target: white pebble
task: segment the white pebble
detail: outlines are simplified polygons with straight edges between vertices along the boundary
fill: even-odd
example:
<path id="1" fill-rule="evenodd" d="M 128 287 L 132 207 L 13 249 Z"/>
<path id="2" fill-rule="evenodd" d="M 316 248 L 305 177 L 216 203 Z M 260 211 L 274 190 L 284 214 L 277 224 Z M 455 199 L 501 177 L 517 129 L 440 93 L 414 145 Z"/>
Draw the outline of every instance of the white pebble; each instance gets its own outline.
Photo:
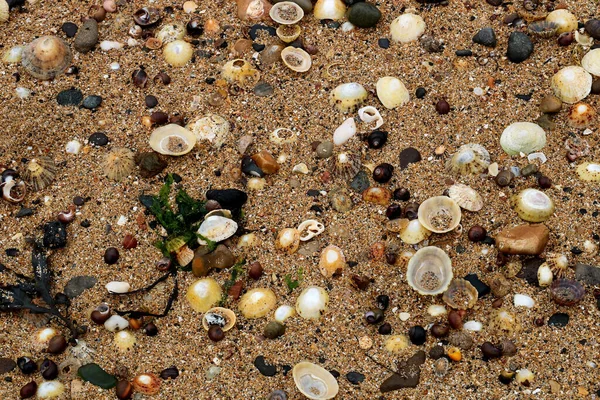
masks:
<path id="1" fill-rule="evenodd" d="M 498 175 L 499 171 L 499 166 L 497 162 L 493 162 L 495 163 L 490 164 L 488 168 L 488 174 L 495 177 L 496 176 Z"/>
<path id="2" fill-rule="evenodd" d="M 65 147 L 66 152 L 70 154 L 78 154 L 81 148 L 81 144 L 80 142 L 76 140 L 72 140 L 67 143 Z"/>
<path id="3" fill-rule="evenodd" d="M 118 315 L 112 315 L 109 319 L 105 321 L 104 326 L 108 331 L 115 332 L 120 331 L 127 328 L 129 324 L 128 320 Z"/>
<path id="4" fill-rule="evenodd" d="M 410 318 L 410 314 L 406 312 L 401 312 L 399 315 L 400 320 L 402 321 L 406 321 Z"/>
<path id="5" fill-rule="evenodd" d="M 534 300 L 530 297 L 526 295 L 520 294 L 515 294 L 514 297 L 514 305 L 518 307 L 519 306 L 527 307 L 528 308 L 532 308 L 535 304 Z"/>
<path id="6" fill-rule="evenodd" d="M 120 294 L 129 292 L 130 288 L 130 284 L 128 282 L 118 281 L 114 281 L 107 283 L 105 286 L 108 292 Z"/>
<path id="7" fill-rule="evenodd" d="M 309 170 L 306 164 L 305 163 L 301 163 L 294 166 L 292 172 L 300 174 L 305 174 L 305 175 L 309 173 Z"/>
<path id="8" fill-rule="evenodd" d="M 290 318 L 296 314 L 295 309 L 295 308 L 289 305 L 283 305 L 279 307 L 278 307 L 275 312 L 274 314 L 274 318 L 277 322 L 284 323 L 286 319 Z"/>
<path id="9" fill-rule="evenodd" d="M 120 64 L 116 62 L 114 62 L 110 64 L 110 68 L 111 70 L 115 70 L 115 71 L 120 69 Z"/>
<path id="10" fill-rule="evenodd" d="M 437 305 L 433 304 L 435 305 L 430 305 L 427 310 L 427 311 L 431 316 L 435 317 L 439 316 L 444 315 L 447 313 L 446 307 L 443 305 Z"/>
<path id="11" fill-rule="evenodd" d="M 478 332 L 482 330 L 483 326 L 481 322 L 472 320 L 471 321 L 467 321 L 467 322 L 463 324 L 463 329 L 470 331 Z"/>
<path id="12" fill-rule="evenodd" d="M 18 97 L 22 99 L 26 99 L 27 98 L 31 95 L 31 91 L 28 89 L 24 87 L 17 87 L 15 90 Z"/>
<path id="13" fill-rule="evenodd" d="M 341 27 L 342 32 L 348 32 L 354 30 L 355 26 L 350 22 L 347 21 L 342 24 Z"/>
<path id="14" fill-rule="evenodd" d="M 120 49 L 124 47 L 124 44 L 121 43 L 116 41 L 103 41 L 100 43 L 100 47 L 103 51 L 107 51 L 115 49 Z"/>
<path id="15" fill-rule="evenodd" d="M 484 95 L 485 92 L 484 91 L 481 87 L 475 87 L 473 91 L 475 95 L 480 96 Z"/>
<path id="16" fill-rule="evenodd" d="M 116 225 L 123 226 L 127 223 L 128 220 L 126 219 L 128 218 L 123 215 L 121 215 L 118 220 Z"/>
<path id="17" fill-rule="evenodd" d="M 583 131 L 583 135 L 587 135 L 586 136 L 591 134 L 594 132 L 591 129 L 587 128 Z"/>

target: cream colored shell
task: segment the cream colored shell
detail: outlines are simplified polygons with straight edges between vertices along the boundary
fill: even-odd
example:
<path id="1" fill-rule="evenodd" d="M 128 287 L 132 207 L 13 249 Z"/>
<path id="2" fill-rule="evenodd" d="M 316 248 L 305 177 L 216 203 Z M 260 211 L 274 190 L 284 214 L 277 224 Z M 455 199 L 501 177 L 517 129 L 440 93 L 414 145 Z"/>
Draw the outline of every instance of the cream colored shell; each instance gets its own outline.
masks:
<path id="1" fill-rule="evenodd" d="M 347 113 L 355 110 L 367 99 L 368 93 L 364 87 L 360 84 L 355 82 L 345 83 L 337 86 L 330 94 L 330 103 L 335 106 L 340 112 Z"/>
<path id="2" fill-rule="evenodd" d="M 317 0 L 313 10 L 313 14 L 316 19 L 322 20 L 326 19 L 337 20 L 343 19 L 345 15 L 346 11 L 346 6 L 342 0 Z"/>
<path id="3" fill-rule="evenodd" d="M 587 162 L 580 164 L 577 168 L 577 173 L 580 179 L 584 181 L 600 182 L 600 163 L 596 162 Z"/>
<path id="4" fill-rule="evenodd" d="M 459 225 L 461 218 L 461 211 L 459 205 L 453 200 L 446 196 L 436 196 L 426 200 L 419 206 L 418 213 L 418 221 L 428 230 L 437 233 L 443 233 L 448 232 L 454 229 Z"/>
<path id="5" fill-rule="evenodd" d="M 448 193 L 449 197 L 453 200 L 463 209 L 474 212 L 481 210 L 483 207 L 483 199 L 476 190 L 466 185 L 462 184 L 456 184 L 449 187 Z"/>
<path id="6" fill-rule="evenodd" d="M 164 46 L 163 51 L 163 56 L 166 62 L 174 67 L 182 67 L 192 59 L 194 50 L 191 44 L 183 40 L 174 40 Z"/>
<path id="7" fill-rule="evenodd" d="M 196 143 L 196 136 L 190 131 L 176 124 L 169 124 L 158 128 L 153 131 L 149 140 L 151 148 L 155 151 L 161 154 L 176 156 L 184 155 L 192 150 Z"/>
<path id="8" fill-rule="evenodd" d="M 568 66 L 558 71 L 551 79 L 551 86 L 556 96 L 566 103 L 573 104 L 587 97 L 591 91 L 591 88 L 593 80 L 592 76 L 583 68 L 578 66 Z"/>
<path id="9" fill-rule="evenodd" d="M 305 72 L 309 70 L 312 65 L 312 61 L 311 57 L 307 52 L 302 49 L 293 47 L 294 46 L 288 46 L 281 51 L 281 58 L 284 64 L 290 69 L 296 72 Z"/>
<path id="10" fill-rule="evenodd" d="M 546 16 L 546 21 L 555 23 L 558 27 L 557 33 L 559 34 L 567 32 L 571 32 L 577 29 L 578 25 L 577 17 L 573 14 L 567 10 L 563 9 L 559 9 L 551 12 Z"/>
<path id="11" fill-rule="evenodd" d="M 235 59 L 224 64 L 221 71 L 222 77 L 229 82 L 234 82 L 243 85 L 254 85 L 260 80 L 260 72 L 253 67 L 250 63 L 242 59 Z"/>
<path id="12" fill-rule="evenodd" d="M 339 388 L 337 381 L 331 373 L 318 365 L 306 361 L 302 361 L 294 366 L 292 373 L 296 386 L 301 393 L 309 399 L 316 400 L 321 400 L 332 399 L 338 394 Z"/>
<path id="13" fill-rule="evenodd" d="M 238 224 L 232 219 L 217 215 L 213 215 L 204 219 L 197 231 L 198 234 L 211 241 L 215 242 L 219 242 L 227 239 L 234 235 L 238 228 Z M 208 244 L 202 239 L 198 237 L 198 243 L 202 246 Z"/>
<path id="14" fill-rule="evenodd" d="M 592 50 L 585 54 L 581 61 L 581 66 L 589 73 L 595 76 L 600 77 L 600 47 Z"/>
<path id="15" fill-rule="evenodd" d="M 546 143 L 546 133 L 539 125 L 529 122 L 515 122 L 506 127 L 502 133 L 500 140 L 500 145 L 507 154 L 512 155 L 518 155 L 521 153 L 528 154 L 542 149 Z"/>
<path id="16" fill-rule="evenodd" d="M 450 258 L 444 251 L 437 247 L 433 246 L 429 246 L 420 249 L 409 260 L 406 274 L 408 283 L 413 289 L 423 295 L 435 295 L 445 292 L 453 278 L 452 264 Z"/>
<path id="17" fill-rule="evenodd" d="M 254 319 L 266 316 L 276 305 L 277 298 L 274 292 L 268 288 L 256 288 L 248 291 L 241 297 L 238 306 L 238 308 L 244 317 L 248 319 Z"/>
<path id="18" fill-rule="evenodd" d="M 208 140 L 216 148 L 220 148 L 223 143 L 225 142 L 229 135 L 230 131 L 230 124 L 226 119 L 219 115 L 213 114 L 208 114 L 207 116 L 200 118 L 194 122 L 187 125 L 187 129 L 193 132 L 198 143 L 204 140 Z"/>
<path id="19" fill-rule="evenodd" d="M 424 32 L 426 28 L 426 25 L 422 17 L 411 13 L 406 13 L 393 20 L 390 26 L 392 39 L 397 42 L 405 43 L 417 40 Z"/>
<path id="20" fill-rule="evenodd" d="M 280 25 L 276 31 L 277 36 L 285 43 L 291 43 L 299 37 L 302 32 L 302 28 L 298 25 Z"/>
<path id="21" fill-rule="evenodd" d="M 297 4 L 291 1 L 284 1 L 275 4 L 270 8 L 269 14 L 272 19 L 279 24 L 290 25 L 294 24 L 300 21 L 304 16 L 304 12 L 302 8 Z"/>
<path id="22" fill-rule="evenodd" d="M 29 43 L 24 49 L 22 55 L 22 66 L 29 74 L 38 79 L 43 80 L 51 80 L 63 73 L 70 64 L 72 59 L 72 54 L 70 49 L 66 43 L 60 38 L 53 36 L 43 36 Z"/>
<path id="23" fill-rule="evenodd" d="M 320 287 L 314 286 L 310 286 L 305 288 L 298 297 L 296 303 L 296 310 L 302 318 L 307 319 L 319 320 L 325 311 L 326 311 L 329 300 L 329 296 L 326 290 Z"/>
<path id="24" fill-rule="evenodd" d="M 379 79 L 376 84 L 376 92 L 379 99 L 386 109 L 393 109 L 407 103 L 410 99 L 409 93 L 402 81 L 395 77 L 387 76 Z"/>
<path id="25" fill-rule="evenodd" d="M 511 204 L 513 208 L 517 213 L 521 219 L 530 222 L 543 222 L 551 217 L 555 210 L 555 206 L 553 200 L 540 190 L 528 188 L 511 197 Z"/>
<path id="26" fill-rule="evenodd" d="M 0 0 L 0 23 L 7 22 L 9 18 L 9 12 L 10 14 L 9 6 L 6 0 Z"/>
<path id="27" fill-rule="evenodd" d="M 203 278 L 194 282 L 188 289 L 186 293 L 186 298 L 194 311 L 205 313 L 212 307 L 222 298 L 222 287 L 212 278 Z"/>

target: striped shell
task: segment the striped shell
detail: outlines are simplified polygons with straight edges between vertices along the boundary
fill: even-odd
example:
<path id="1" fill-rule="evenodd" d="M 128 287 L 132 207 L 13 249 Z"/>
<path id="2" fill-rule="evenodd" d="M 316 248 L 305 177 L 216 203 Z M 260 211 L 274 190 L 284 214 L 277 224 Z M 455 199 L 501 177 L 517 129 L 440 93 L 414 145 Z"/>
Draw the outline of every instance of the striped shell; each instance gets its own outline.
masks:
<path id="1" fill-rule="evenodd" d="M 448 191 L 449 197 L 453 200 L 463 209 L 474 212 L 481 210 L 483 207 L 483 199 L 477 191 L 466 185 L 462 184 L 455 184 L 450 187 Z"/>

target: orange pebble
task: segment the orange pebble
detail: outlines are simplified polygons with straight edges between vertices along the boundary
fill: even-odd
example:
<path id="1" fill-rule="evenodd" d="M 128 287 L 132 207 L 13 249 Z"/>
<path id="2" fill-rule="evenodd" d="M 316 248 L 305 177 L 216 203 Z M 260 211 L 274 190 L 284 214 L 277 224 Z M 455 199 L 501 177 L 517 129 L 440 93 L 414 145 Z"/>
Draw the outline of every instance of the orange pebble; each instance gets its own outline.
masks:
<path id="1" fill-rule="evenodd" d="M 448 356 L 451 360 L 459 362 L 462 358 L 462 355 L 460 349 L 456 347 L 451 347 L 448 351 Z"/>

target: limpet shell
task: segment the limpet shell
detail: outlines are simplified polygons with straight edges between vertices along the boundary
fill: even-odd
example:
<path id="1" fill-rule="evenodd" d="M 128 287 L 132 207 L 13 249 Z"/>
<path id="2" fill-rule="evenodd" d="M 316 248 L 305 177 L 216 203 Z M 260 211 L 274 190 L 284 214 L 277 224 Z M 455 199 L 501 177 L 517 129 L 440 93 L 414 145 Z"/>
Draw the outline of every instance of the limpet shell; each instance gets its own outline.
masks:
<path id="1" fill-rule="evenodd" d="M 24 48 L 22 55 L 22 66 L 32 77 L 42 80 L 50 80 L 62 74 L 70 64 L 72 59 L 72 54 L 67 44 L 60 38 L 53 36 L 43 36 L 33 41 Z"/>
<path id="2" fill-rule="evenodd" d="M 329 278 L 336 274 L 341 272 L 346 266 L 346 260 L 342 250 L 338 246 L 330 245 L 325 247 L 321 253 L 319 264 L 319 269 L 322 275 Z"/>
<path id="3" fill-rule="evenodd" d="M 330 170 L 333 175 L 338 178 L 345 180 L 349 180 L 353 178 L 359 171 L 361 167 L 361 163 L 360 156 L 356 154 L 349 152 L 342 152 L 333 157 L 330 162 Z"/>
<path id="4" fill-rule="evenodd" d="M 422 17 L 411 13 L 406 13 L 393 20 L 390 26 L 392 40 L 398 42 L 405 43 L 417 40 L 424 32 L 426 28 L 426 25 Z"/>
<path id="5" fill-rule="evenodd" d="M 193 56 L 194 50 L 193 46 L 189 43 L 183 40 L 175 40 L 171 42 L 166 44 L 163 49 L 163 57 L 167 63 L 174 67 L 181 67 L 191 60 Z"/>
<path id="6" fill-rule="evenodd" d="M 478 144 L 470 143 L 461 146 L 446 162 L 446 168 L 449 172 L 462 175 L 477 174 L 486 171 L 491 162 L 489 153 L 484 147 Z"/>
<path id="7" fill-rule="evenodd" d="M 443 301 L 452 308 L 460 310 L 465 310 L 473 307 L 478 299 L 478 293 L 475 287 L 469 282 L 464 279 L 453 279 L 449 286 L 442 296 Z"/>
<path id="8" fill-rule="evenodd" d="M 420 249 L 409 260 L 406 274 L 408 283 L 414 290 L 423 295 L 436 295 L 445 292 L 451 282 L 453 277 L 452 264 L 450 258 L 444 251 L 437 247 L 433 246 L 429 246 Z"/>
<path id="9" fill-rule="evenodd" d="M 160 379 L 155 375 L 151 373 L 143 373 L 138 375 L 132 380 L 132 384 L 135 390 L 136 391 L 142 394 L 149 395 L 153 395 L 158 393 L 160 389 L 161 383 Z"/>
<path id="10" fill-rule="evenodd" d="M 311 68 L 312 64 L 312 60 L 310 55 L 305 50 L 291 46 L 284 48 L 281 52 L 281 58 L 284 64 L 290 69 L 296 72 L 306 72 Z"/>
<path id="11" fill-rule="evenodd" d="M 536 189 L 528 188 L 511 197 L 511 205 L 521 219 L 530 222 L 543 222 L 550 218 L 555 210 L 555 206 L 553 200 L 548 197 L 545 193 Z"/>
<path id="12" fill-rule="evenodd" d="M 595 76 L 600 76 L 600 49 L 596 48 L 591 50 L 585 54 L 581 61 L 581 66 L 589 73 Z"/>
<path id="13" fill-rule="evenodd" d="M 301 317 L 305 319 L 309 319 L 318 320 L 326 312 L 329 299 L 329 296 L 326 290 L 320 287 L 314 286 L 310 286 L 305 288 L 298 297 L 296 303 L 296 310 Z"/>
<path id="14" fill-rule="evenodd" d="M 295 365 L 292 371 L 293 376 L 296 386 L 301 393 L 309 399 L 320 400 L 332 399 L 338 394 L 339 386 L 336 379 L 330 372 L 315 364 L 305 361 L 303 361 Z"/>
<path id="15" fill-rule="evenodd" d="M 214 242 L 219 242 L 227 239 L 234 235 L 238 228 L 238 224 L 232 219 L 217 215 L 213 215 L 204 219 L 199 228 L 197 233 L 205 238 Z M 198 237 L 198 243 L 202 246 L 208 244 L 202 239 Z"/>
<path id="16" fill-rule="evenodd" d="M 376 85 L 376 93 L 383 106 L 389 109 L 393 109 L 403 105 L 410 100 L 410 95 L 404 84 L 396 77 L 387 76 L 379 79 Z"/>
<path id="17" fill-rule="evenodd" d="M 125 352 L 133 348 L 136 342 L 135 336 L 127 330 L 123 330 L 118 332 L 114 336 L 114 344 L 120 351 Z"/>
<path id="18" fill-rule="evenodd" d="M 528 154 L 542 149 L 546 143 L 546 133 L 539 125 L 529 122 L 516 122 L 506 127 L 502 133 L 500 140 L 500 145 L 507 154 L 512 155 L 517 155 L 521 153 Z"/>
<path id="19" fill-rule="evenodd" d="M 275 243 L 275 247 L 280 250 L 287 252 L 287 254 L 292 254 L 296 252 L 299 246 L 300 240 L 300 232 L 298 229 L 290 228 L 283 228 L 279 233 Z"/>
<path id="20" fill-rule="evenodd" d="M 585 162 L 578 166 L 576 171 L 580 179 L 584 181 L 600 182 L 600 163 L 596 162 Z"/>
<path id="21" fill-rule="evenodd" d="M 3 53 L 2 57 L 2 61 L 7 64 L 12 64 L 21 62 L 24 48 L 24 46 L 15 46 L 11 48 L 10 48 Z"/>
<path id="22" fill-rule="evenodd" d="M 453 200 L 446 196 L 438 196 L 427 199 L 419 206 L 418 213 L 418 221 L 428 230 L 437 233 L 443 233 L 451 231 L 459 225 L 461 218 L 461 211 L 459 205 Z"/>
<path id="23" fill-rule="evenodd" d="M 224 79 L 229 82 L 235 82 L 244 85 L 255 85 L 260 79 L 260 72 L 252 67 L 250 63 L 242 59 L 235 59 L 228 62 L 222 67 L 221 74 Z"/>
<path id="24" fill-rule="evenodd" d="M 112 180 L 116 181 L 120 181 L 132 173 L 135 168 L 135 156 L 134 152 L 126 148 L 113 148 L 105 157 L 101 167 L 107 177 Z"/>
<path id="25" fill-rule="evenodd" d="M 250 319 L 260 318 L 265 316 L 275 307 L 277 299 L 275 294 L 270 288 L 256 288 L 248 291 L 241 297 L 238 306 L 238 308 L 245 318 Z"/>
<path id="26" fill-rule="evenodd" d="M 571 106 L 568 113 L 567 118 L 568 125 L 574 128 L 583 129 L 589 126 L 594 126 L 593 122 L 597 114 L 596 110 L 590 105 L 586 103 L 581 102 Z"/>
<path id="27" fill-rule="evenodd" d="M 50 157 L 42 156 L 30 160 L 27 164 L 25 169 L 23 172 L 23 178 L 32 185 L 35 191 L 41 190 L 47 187 L 55 178 L 57 172 L 57 168 L 55 162 Z"/>
<path id="28" fill-rule="evenodd" d="M 302 28 L 298 25 L 280 25 L 276 31 L 277 36 L 285 43 L 291 43 L 299 37 L 302 32 Z"/>
<path id="29" fill-rule="evenodd" d="M 407 348 L 410 344 L 409 338 L 405 335 L 393 335 L 388 337 L 384 343 L 384 347 L 389 353 L 396 354 L 403 350 Z"/>
<path id="30" fill-rule="evenodd" d="M 289 318 L 295 316 L 296 312 L 295 308 L 289 305 L 282 305 L 276 309 L 274 313 L 274 320 L 283 324 Z"/>
<path id="31" fill-rule="evenodd" d="M 400 238 L 404 243 L 409 244 L 417 244 L 428 238 L 432 233 L 431 231 L 426 228 L 420 223 L 418 219 L 411 220 L 405 219 L 401 219 L 398 221 L 399 229 L 399 234 Z"/>
<path id="32" fill-rule="evenodd" d="M 38 399 L 51 399 L 56 398 L 60 396 L 65 392 L 65 388 L 64 384 L 57 380 L 50 381 L 45 381 L 39 384 L 36 394 Z"/>
<path id="33" fill-rule="evenodd" d="M 367 123 L 375 122 L 375 126 L 370 126 L 369 129 L 375 130 L 379 128 L 383 125 L 384 121 L 379 112 L 375 107 L 371 106 L 367 106 L 359 109 L 358 114 L 361 121 Z"/>
<path id="34" fill-rule="evenodd" d="M 152 149 L 161 154 L 174 156 L 178 156 L 186 154 L 192 150 L 196 143 L 196 136 L 190 131 L 176 124 L 169 124 L 155 129 L 150 136 L 149 142 Z"/>
<path id="35" fill-rule="evenodd" d="M 453 200 L 463 209 L 474 212 L 481 210 L 483 207 L 483 199 L 476 190 L 466 185 L 462 184 L 455 184 L 448 189 L 448 193 L 449 197 Z"/>
<path id="36" fill-rule="evenodd" d="M 208 115 L 199 119 L 194 122 L 187 125 L 187 129 L 194 133 L 195 136 L 198 143 L 204 140 L 208 140 L 216 148 L 220 148 L 227 139 L 230 132 L 230 124 L 227 119 L 219 115 L 213 114 L 208 114 Z"/>
<path id="37" fill-rule="evenodd" d="M 342 0 L 318 0 L 314 6 L 313 10 L 313 14 L 316 19 L 323 20 L 327 19 L 334 20 L 339 20 L 344 18 L 346 13 L 346 6 Z"/>
<path id="38" fill-rule="evenodd" d="M 194 282 L 188 289 L 186 293 L 186 298 L 193 310 L 202 313 L 206 312 L 216 304 L 222 297 L 222 288 L 217 282 L 217 281 L 211 278 L 203 278 Z"/>
<path id="39" fill-rule="evenodd" d="M 6 0 L 0 0 L 0 23 L 2 23 L 8 21 L 10 14 L 9 4 L 8 4 Z"/>
<path id="40" fill-rule="evenodd" d="M 269 12 L 270 17 L 276 22 L 280 24 L 289 25 L 295 24 L 301 20 L 304 16 L 304 10 L 297 4 L 293 2 L 289 1 L 285 1 L 276 3 L 272 6 Z"/>
<path id="41" fill-rule="evenodd" d="M 226 308 L 220 307 L 215 307 L 208 310 L 203 316 L 202 320 L 202 324 L 205 330 L 209 330 L 210 326 L 215 325 L 219 325 L 224 332 L 229 330 L 235 326 L 236 322 L 236 317 L 235 313 L 231 310 Z"/>
<path id="42" fill-rule="evenodd" d="M 337 86 L 330 94 L 330 103 L 335 106 L 340 112 L 347 113 L 355 110 L 366 100 L 368 93 L 364 87 L 360 84 L 355 82 L 345 83 Z"/>
<path id="43" fill-rule="evenodd" d="M 588 96 L 591 90 L 593 80 L 592 75 L 587 72 L 584 68 L 577 66 L 568 66 L 558 71 L 551 79 L 551 86 L 554 92 L 554 94 L 564 102 L 571 104 L 578 102 Z"/>
<path id="44" fill-rule="evenodd" d="M 571 306 L 575 305 L 581 301 L 585 294 L 585 289 L 580 283 L 574 280 L 566 279 L 558 279 L 552 283 L 550 290 L 550 294 L 553 301 L 558 304 L 564 306 Z"/>
<path id="45" fill-rule="evenodd" d="M 555 23 L 557 26 L 557 33 L 560 34 L 565 32 L 569 32 L 577 30 L 578 24 L 577 17 L 573 14 L 567 10 L 563 9 L 559 9 L 551 12 L 546 16 L 546 21 L 550 23 Z"/>
<path id="46" fill-rule="evenodd" d="M 325 230 L 325 226 L 319 221 L 312 219 L 304 221 L 299 225 L 297 229 L 300 234 L 300 241 L 307 241 L 320 234 Z"/>

